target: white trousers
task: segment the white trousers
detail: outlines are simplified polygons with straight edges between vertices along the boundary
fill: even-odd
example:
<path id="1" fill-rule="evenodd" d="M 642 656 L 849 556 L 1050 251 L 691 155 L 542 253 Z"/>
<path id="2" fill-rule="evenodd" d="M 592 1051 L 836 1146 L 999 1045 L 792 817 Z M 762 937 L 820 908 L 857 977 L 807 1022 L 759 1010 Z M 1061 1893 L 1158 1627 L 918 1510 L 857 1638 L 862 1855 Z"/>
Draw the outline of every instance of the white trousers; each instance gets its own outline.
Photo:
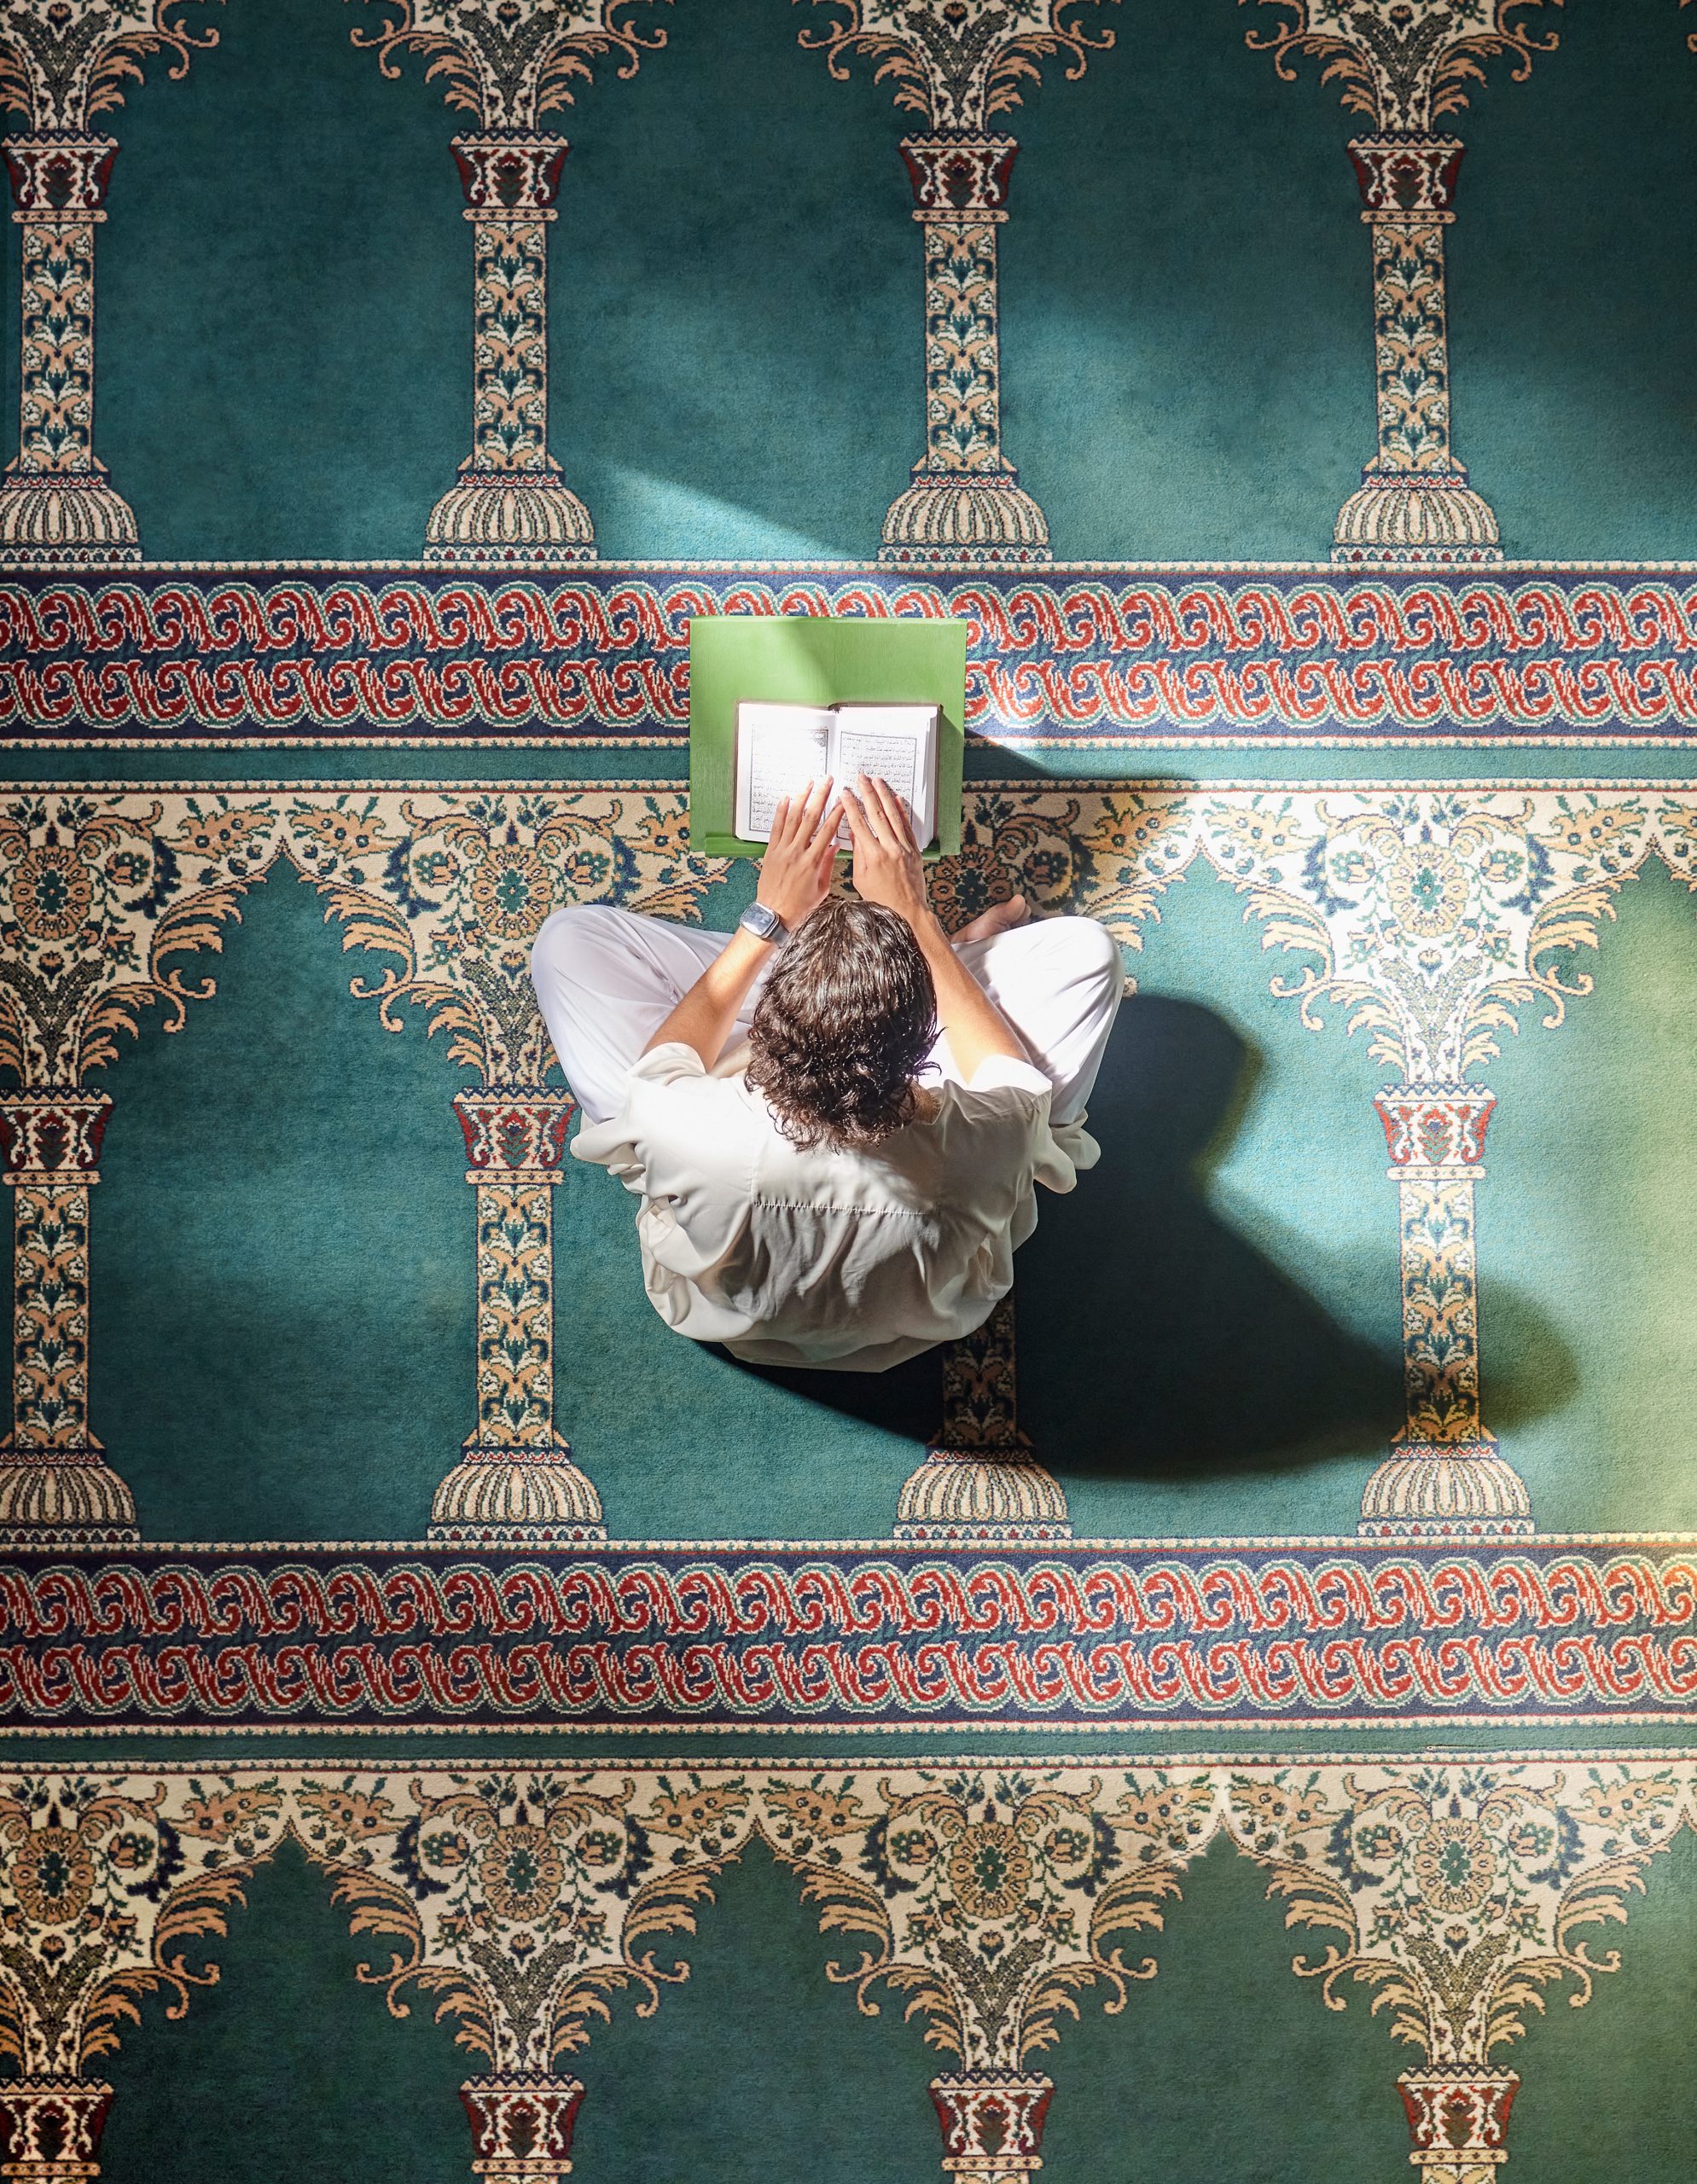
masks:
<path id="1" fill-rule="evenodd" d="M 556 910 L 543 925 L 532 950 L 531 971 L 539 1004 L 562 1070 L 587 1121 L 599 1124 L 619 1112 L 630 1070 L 671 1009 L 729 943 L 729 936 L 598 903 Z M 1050 1122 L 1057 1125 L 1079 1119 L 1094 1084 L 1124 988 L 1118 945 L 1093 919 L 1072 916 L 1037 921 L 959 946 L 958 954 L 1025 1041 L 1032 1060 L 1055 1085 Z M 728 1047 L 745 1037 L 764 985 L 764 969 L 744 1002 Z M 944 1039 L 939 1037 L 927 1066 L 960 1083 Z"/>

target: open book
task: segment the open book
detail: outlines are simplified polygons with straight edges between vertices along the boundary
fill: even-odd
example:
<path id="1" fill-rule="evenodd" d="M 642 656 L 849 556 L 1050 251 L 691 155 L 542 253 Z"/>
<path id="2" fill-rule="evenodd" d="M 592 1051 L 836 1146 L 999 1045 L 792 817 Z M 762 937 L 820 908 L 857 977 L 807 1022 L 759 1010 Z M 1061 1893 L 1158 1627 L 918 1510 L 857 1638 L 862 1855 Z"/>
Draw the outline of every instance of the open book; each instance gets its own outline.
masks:
<path id="1" fill-rule="evenodd" d="M 940 709 L 931 704 L 846 703 L 824 709 L 789 703 L 745 700 L 737 706 L 735 781 L 735 829 L 744 840 L 769 840 L 777 803 L 828 775 L 851 784 L 859 773 L 882 778 L 905 805 L 918 846 L 927 848 L 936 837 Z M 840 846 L 848 846 L 846 828 L 838 836 Z"/>

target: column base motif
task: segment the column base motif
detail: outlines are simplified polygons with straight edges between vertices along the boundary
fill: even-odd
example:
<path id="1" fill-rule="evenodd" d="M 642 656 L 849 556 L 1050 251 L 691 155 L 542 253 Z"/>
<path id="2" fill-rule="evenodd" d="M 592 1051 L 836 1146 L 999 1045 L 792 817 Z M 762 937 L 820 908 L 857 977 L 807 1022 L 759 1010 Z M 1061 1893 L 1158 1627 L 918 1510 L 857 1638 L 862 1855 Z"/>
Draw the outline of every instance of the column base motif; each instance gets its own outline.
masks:
<path id="1" fill-rule="evenodd" d="M 0 1544 L 10 1548 L 118 1547 L 139 1542 L 135 1500 L 125 1483 L 106 1463 L 99 1449 L 39 1450 L 21 1449 L 10 1442 L 0 1443 Z"/>
<path id="2" fill-rule="evenodd" d="M 440 1484 L 434 1495 L 427 1536 L 432 1542 L 470 1547 L 507 1546 L 540 1548 L 605 1541 L 607 1535 L 602 1505 L 594 1484 L 572 1460 L 568 1446 L 559 1443 L 532 1453 L 510 1448 L 466 1446 L 462 1460 Z"/>
<path id="3" fill-rule="evenodd" d="M 1072 1535 L 1063 1489 L 1035 1458 L 1031 1441 L 1018 1426 L 1014 1307 L 1011 1294 L 1001 1299 L 983 1324 L 943 1350 L 943 1422 L 924 1461 L 903 1485 L 893 1536 L 897 1541 L 940 1544 L 1061 1540 Z"/>
<path id="4" fill-rule="evenodd" d="M 1389 1539 L 1490 1539 L 1530 1536 L 1535 1530 L 1526 1485 L 1488 1435 L 1474 1440 L 1452 1443 L 1398 1443 L 1372 1474 L 1364 1490 L 1358 1536 Z"/>
<path id="5" fill-rule="evenodd" d="M 467 472 L 434 505 L 427 523 L 423 558 L 427 563 L 467 567 L 531 563 L 549 566 L 584 563 L 597 559 L 593 522 L 584 504 L 551 472 Z"/>
<path id="6" fill-rule="evenodd" d="M 933 1447 L 902 1487 L 893 1536 L 899 1542 L 956 1546 L 964 1543 L 1058 1541 L 1071 1538 L 1073 1531 L 1061 1485 L 1022 1445 L 1003 1452 Z"/>
<path id="7" fill-rule="evenodd" d="M 1362 485 L 1344 504 L 1337 518 L 1332 558 L 1334 563 L 1433 566 L 1495 564 L 1503 560 L 1496 518 L 1487 502 L 1469 485 L 1466 471 L 1418 472 L 1386 470 L 1370 466 L 1363 471 Z"/>
<path id="8" fill-rule="evenodd" d="M 1019 484 L 1017 472 L 945 473 L 915 468 L 911 485 L 892 504 L 885 520 L 879 559 L 881 564 L 899 566 L 959 564 L 981 566 L 1045 564 L 1051 559 L 1048 525 L 1039 505 Z"/>
<path id="9" fill-rule="evenodd" d="M 136 564 L 142 559 L 137 521 L 131 507 L 111 485 L 102 464 L 86 471 L 61 473 L 29 470 L 14 462 L 0 481 L 0 562 L 67 567 Z"/>

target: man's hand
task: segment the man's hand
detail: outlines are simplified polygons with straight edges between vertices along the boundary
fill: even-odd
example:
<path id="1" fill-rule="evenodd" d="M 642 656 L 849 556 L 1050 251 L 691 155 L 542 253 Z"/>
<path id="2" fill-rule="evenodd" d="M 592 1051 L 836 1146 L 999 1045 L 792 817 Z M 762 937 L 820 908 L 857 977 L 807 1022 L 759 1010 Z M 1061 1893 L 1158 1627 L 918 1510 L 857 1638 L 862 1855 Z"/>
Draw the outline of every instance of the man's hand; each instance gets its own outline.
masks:
<path id="1" fill-rule="evenodd" d="M 842 811 L 830 799 L 830 781 L 814 783 L 803 798 L 782 799 L 775 810 L 772 836 L 761 862 L 757 897 L 793 932 L 818 905 L 828 890 L 832 875 L 834 837 Z M 708 1070 L 715 1066 L 756 978 L 772 957 L 772 942 L 740 928 L 657 1028 L 643 1052 L 675 1042 L 693 1048 Z"/>
<path id="2" fill-rule="evenodd" d="M 856 891 L 863 900 L 885 906 L 900 915 L 921 937 L 931 919 L 923 865 L 904 805 L 883 780 L 860 775 L 854 790 L 845 787 L 842 793 L 853 845 L 853 880 Z"/>
<path id="3" fill-rule="evenodd" d="M 812 913 L 830 890 L 834 856 L 834 839 L 842 815 L 840 805 L 832 799 L 830 780 L 812 783 L 803 798 L 781 799 L 775 811 L 770 839 L 760 863 L 757 901 L 774 912 L 792 932 Z"/>
<path id="4" fill-rule="evenodd" d="M 843 797 L 854 845 L 853 881 L 860 897 L 898 913 L 910 925 L 933 975 L 939 1025 L 956 1067 L 968 1085 L 985 1060 L 998 1055 L 1024 1061 L 1029 1059 L 1022 1039 L 960 958 L 928 903 L 923 864 L 904 806 L 886 781 L 862 775 Z"/>

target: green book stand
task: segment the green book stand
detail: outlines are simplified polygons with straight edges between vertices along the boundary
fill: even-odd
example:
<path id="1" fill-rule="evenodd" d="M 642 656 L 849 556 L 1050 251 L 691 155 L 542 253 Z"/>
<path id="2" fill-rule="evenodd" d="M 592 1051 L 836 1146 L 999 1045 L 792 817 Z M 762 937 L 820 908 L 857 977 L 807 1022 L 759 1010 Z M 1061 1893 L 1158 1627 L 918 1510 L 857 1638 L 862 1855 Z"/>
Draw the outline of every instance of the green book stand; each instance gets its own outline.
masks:
<path id="1" fill-rule="evenodd" d="M 690 840 L 693 850 L 707 855 L 758 857 L 765 845 L 738 839 L 733 829 L 736 706 L 745 700 L 770 700 L 823 706 L 850 700 L 932 703 L 940 711 L 937 843 L 928 857 L 957 853 L 960 848 L 967 622 L 956 619 L 890 619 L 733 614 L 692 619 L 689 623 Z"/>

